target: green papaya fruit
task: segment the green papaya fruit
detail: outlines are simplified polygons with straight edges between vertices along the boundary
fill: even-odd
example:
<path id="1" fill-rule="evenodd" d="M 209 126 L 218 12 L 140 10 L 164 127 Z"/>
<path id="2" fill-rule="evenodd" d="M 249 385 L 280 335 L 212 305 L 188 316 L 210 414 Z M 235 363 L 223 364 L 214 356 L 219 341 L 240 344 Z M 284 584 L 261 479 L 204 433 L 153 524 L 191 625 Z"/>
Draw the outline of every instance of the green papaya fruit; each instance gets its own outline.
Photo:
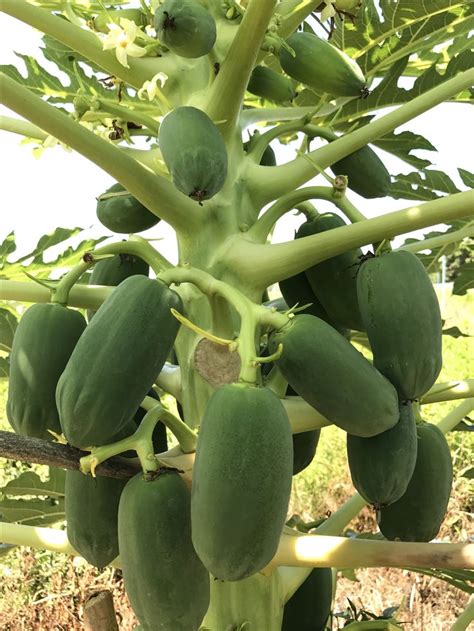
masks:
<path id="1" fill-rule="evenodd" d="M 288 305 L 293 306 L 297 305 L 301 307 L 308 305 L 304 310 L 298 312 L 312 315 L 320 318 L 338 330 L 342 335 L 347 336 L 349 332 L 343 327 L 338 325 L 332 320 L 319 300 L 316 296 L 305 272 L 301 272 L 279 282 L 279 288 Z"/>
<path id="2" fill-rule="evenodd" d="M 197 58 L 207 54 L 212 50 L 216 39 L 216 24 L 212 15 L 196 0 L 167 0 L 155 11 L 154 23 L 158 39 L 168 48 L 181 57 Z"/>
<path id="3" fill-rule="evenodd" d="M 394 426 L 399 420 L 398 400 L 396 391 L 387 379 L 373 367 L 371 363 L 331 326 L 322 320 L 310 315 L 302 314 L 296 316 L 280 330 L 271 332 L 269 343 L 269 351 L 273 354 L 282 343 L 282 354 L 275 362 L 285 378 L 298 394 L 330 421 L 348 432 L 357 436 L 367 437 L 374 436 Z"/>
<path id="4" fill-rule="evenodd" d="M 118 518 L 118 530 L 119 546 L 126 592 L 136 616 L 146 631 L 197 631 L 208 608 L 210 597 L 210 582 L 208 573 L 197 556 L 191 541 L 190 497 L 188 488 L 176 470 L 164 469 L 157 472 L 149 472 L 145 477 L 140 473 L 129 480 L 120 499 Z"/>
<path id="5" fill-rule="evenodd" d="M 355 487 L 365 500 L 377 508 L 390 504 L 399 499 L 405 492 L 412 476 L 415 467 L 417 452 L 417 441 L 416 424 L 411 403 L 400 404 L 400 418 L 396 425 L 382 433 L 369 438 L 363 438 L 347 434 L 347 451 L 349 467 L 352 480 Z"/>
<path id="6" fill-rule="evenodd" d="M 254 68 L 250 77 L 247 87 L 248 92 L 255 95 L 270 101 L 281 103 L 291 102 L 295 95 L 295 91 L 292 82 L 289 78 L 284 76 L 265 66 L 258 65 Z"/>
<path id="7" fill-rule="evenodd" d="M 414 400 L 426 393 L 434 385 L 442 366 L 442 323 L 438 299 L 430 279 L 422 263 L 415 254 L 401 250 L 382 254 L 364 261 L 357 274 L 357 293 L 361 315 L 373 353 L 375 367 L 391 381 L 402 400 Z"/>
<path id="8" fill-rule="evenodd" d="M 193 199 L 201 202 L 214 196 L 223 186 L 227 173 L 227 153 L 224 141 L 220 132 L 217 127 L 205 113 L 195 107 L 187 106 L 181 106 L 167 114 L 161 124 L 159 132 L 159 143 L 163 158 L 169 170 L 175 185 L 179 190 Z"/>
<path id="9" fill-rule="evenodd" d="M 271 145 L 267 145 L 263 153 L 259 164 L 262 166 L 275 166 L 277 165 L 275 153 L 272 148 Z M 244 142 L 244 150 L 247 152 L 250 146 L 251 141 Z"/>
<path id="10" fill-rule="evenodd" d="M 332 572 L 330 568 L 314 568 L 292 597 L 285 603 L 282 626 L 282 631 L 323 631 L 326 627 L 326 623 L 331 611 L 333 585 L 332 576 Z"/>
<path id="11" fill-rule="evenodd" d="M 314 294 L 318 299 L 328 315 L 330 320 L 340 327 L 365 331 L 358 303 L 357 288 L 357 273 L 359 261 L 362 251 L 357 248 L 328 259 L 307 269 L 305 273 Z M 296 239 L 324 232 L 347 225 L 340 216 L 333 213 L 326 213 L 303 223 L 299 228 L 295 236 Z"/>
<path id="12" fill-rule="evenodd" d="M 292 438 L 293 442 L 293 475 L 298 474 L 309 466 L 313 460 L 316 453 L 317 446 L 320 438 L 320 430 L 313 430 L 309 431 L 303 432 L 297 434 L 293 434 Z"/>
<path id="13" fill-rule="evenodd" d="M 145 27 L 148 23 L 146 14 L 139 9 L 119 9 L 115 10 L 109 10 L 99 13 L 93 20 L 93 26 L 95 30 L 105 34 L 109 32 L 108 24 L 116 24 L 120 25 L 120 19 L 123 18 L 133 21 L 138 27 Z"/>
<path id="14" fill-rule="evenodd" d="M 91 564 L 100 568 L 105 567 L 119 555 L 118 538 L 118 512 L 120 496 L 127 480 L 101 476 L 93 477 L 74 470 L 67 470 L 65 481 L 65 511 L 68 540 L 77 552 Z"/>
<path id="15" fill-rule="evenodd" d="M 135 198 L 131 194 L 127 192 L 121 184 L 117 183 L 109 188 L 103 195 L 99 196 L 96 209 L 97 218 L 105 227 L 114 232 L 124 234 L 137 233 L 148 229 L 156 225 L 161 220 L 156 215 L 152 213 Z"/>
<path id="16" fill-rule="evenodd" d="M 173 344 L 180 324 L 170 312 L 170 307 L 183 312 L 180 296 L 159 280 L 137 275 L 125 279 L 102 304 L 75 348 L 58 383 L 56 397 L 63 432 L 70 444 L 77 447 L 96 446 L 106 444 L 130 421 L 161 370 Z"/>
<path id="17" fill-rule="evenodd" d="M 147 263 L 138 257 L 126 254 L 118 254 L 111 257 L 97 261 L 94 266 L 88 282 L 89 285 L 94 285 L 117 286 L 124 280 L 130 276 L 137 275 L 149 276 L 149 267 Z M 95 313 L 95 310 L 87 309 L 87 316 L 89 323 Z"/>
<path id="18" fill-rule="evenodd" d="M 291 487 L 293 461 L 291 432 L 288 417 L 280 400 L 270 389 L 240 384 L 229 384 L 221 387 L 212 394 L 206 407 L 198 439 L 193 475 L 191 508 L 192 538 L 197 554 L 211 574 L 220 580 L 237 581 L 252 575 L 267 565 L 276 552 L 286 516 Z"/>
<path id="19" fill-rule="evenodd" d="M 7 417 L 15 432 L 22 435 L 44 439 L 51 438 L 50 430 L 61 434 L 61 428 L 55 398 L 56 386 L 73 350 L 86 327 L 86 321 L 80 312 L 55 303 L 41 304 L 37 303 L 29 307 L 21 317 L 14 335 L 10 359 L 9 389 L 6 407 Z"/>
<path id="20" fill-rule="evenodd" d="M 369 199 L 387 196 L 391 183 L 391 177 L 383 162 L 373 150 L 369 146 L 365 146 L 332 164 L 329 169 L 336 175 L 346 175 L 348 178 L 348 187 L 355 192 L 365 198 Z"/>
<path id="21" fill-rule="evenodd" d="M 445 516 L 452 487 L 453 469 L 450 451 L 446 439 L 441 431 L 434 425 L 422 422 L 417 424 L 418 445 L 415 469 L 405 492 L 401 498 L 392 504 L 381 508 L 378 514 L 378 525 L 385 538 L 392 540 L 428 542 L 435 538 L 438 533 Z"/>
<path id="22" fill-rule="evenodd" d="M 313 89 L 320 94 L 326 93 L 334 97 L 365 97 L 368 93 L 366 80 L 358 64 L 342 51 L 323 39 L 311 33 L 305 32 L 296 32 L 285 41 L 293 49 L 295 57 L 283 46 L 279 53 L 280 64 L 285 72 L 291 77 Z"/>

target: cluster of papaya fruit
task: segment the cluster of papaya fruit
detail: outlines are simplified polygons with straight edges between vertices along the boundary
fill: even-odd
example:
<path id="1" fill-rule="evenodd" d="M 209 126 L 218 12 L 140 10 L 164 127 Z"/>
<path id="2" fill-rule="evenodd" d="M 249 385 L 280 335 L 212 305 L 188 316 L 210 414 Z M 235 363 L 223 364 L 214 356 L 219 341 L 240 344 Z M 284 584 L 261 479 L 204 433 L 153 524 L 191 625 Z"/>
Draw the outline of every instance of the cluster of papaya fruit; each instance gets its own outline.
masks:
<path id="1" fill-rule="evenodd" d="M 280 290 L 288 305 L 309 305 L 285 327 L 270 337 L 270 352 L 283 342 L 283 352 L 276 364 L 294 391 L 335 424 L 346 431 L 348 460 L 353 483 L 362 496 L 377 508 L 380 531 L 388 538 L 409 541 L 431 541 L 438 532 L 446 511 L 452 483 L 452 463 L 446 439 L 437 427 L 415 418 L 416 401 L 432 387 L 441 369 L 442 322 L 437 298 L 429 277 L 419 259 L 407 251 L 384 251 L 376 256 L 364 255 L 357 249 L 338 255 L 281 282 Z M 303 222 L 295 236 L 301 238 L 345 225 L 343 219 L 331 212 Z M 365 331 L 373 354 L 372 364 L 349 342 L 350 330 Z"/>

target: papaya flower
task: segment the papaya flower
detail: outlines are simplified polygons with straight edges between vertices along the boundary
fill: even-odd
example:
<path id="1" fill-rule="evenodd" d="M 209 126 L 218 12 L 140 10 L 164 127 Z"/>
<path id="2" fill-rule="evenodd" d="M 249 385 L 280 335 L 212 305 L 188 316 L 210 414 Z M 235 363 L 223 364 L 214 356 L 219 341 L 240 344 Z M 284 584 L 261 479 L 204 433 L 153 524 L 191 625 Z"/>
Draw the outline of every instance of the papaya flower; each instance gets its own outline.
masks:
<path id="1" fill-rule="evenodd" d="M 139 27 L 131 20 L 124 18 L 120 18 L 120 25 L 113 23 L 108 24 L 109 32 L 103 43 L 103 50 L 110 50 L 115 48 L 116 57 L 120 64 L 129 69 L 127 57 L 141 57 L 146 55 L 146 50 L 135 43 L 136 38 L 142 34 Z"/>
<path id="2" fill-rule="evenodd" d="M 168 77 L 164 72 L 159 72 L 150 80 L 145 81 L 142 87 L 138 91 L 138 97 L 144 101 L 147 97 L 150 102 L 157 96 L 161 96 L 161 90 L 166 82 Z M 158 82 L 161 85 L 158 88 Z"/>

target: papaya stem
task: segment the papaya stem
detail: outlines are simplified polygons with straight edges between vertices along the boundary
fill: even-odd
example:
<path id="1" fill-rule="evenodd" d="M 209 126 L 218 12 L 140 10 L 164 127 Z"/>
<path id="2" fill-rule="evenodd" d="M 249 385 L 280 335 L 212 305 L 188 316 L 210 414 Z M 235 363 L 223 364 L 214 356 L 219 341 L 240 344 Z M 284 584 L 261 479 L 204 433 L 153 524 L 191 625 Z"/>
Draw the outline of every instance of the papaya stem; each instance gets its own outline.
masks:
<path id="1" fill-rule="evenodd" d="M 222 255 L 223 262 L 231 270 L 239 269 L 239 273 L 248 283 L 256 288 L 265 288 L 276 282 L 289 277 L 327 259 L 354 248 L 391 238 L 403 233 L 471 215 L 474 202 L 474 191 L 466 191 L 426 202 L 418 205 L 322 233 L 283 243 L 269 245 L 253 242 L 248 239 L 249 231 L 244 238 L 237 236 L 228 240 L 225 245 L 225 251 Z M 300 188 L 295 194 L 293 204 L 300 193 Z"/>
<path id="2" fill-rule="evenodd" d="M 160 419 L 178 440 L 181 451 L 185 454 L 192 453 L 196 450 L 197 435 L 189 426 L 162 406 L 162 410 L 160 415 Z M 156 401 L 154 398 L 146 396 L 141 405 L 145 410 L 152 411 L 156 406 Z M 143 420 L 141 426 L 143 425 Z"/>
<path id="3" fill-rule="evenodd" d="M 230 350 L 235 345 L 235 341 L 222 338 L 215 335 L 203 329 L 188 319 L 175 309 L 172 308 L 171 311 L 172 315 L 182 324 L 191 330 L 198 334 L 215 343 L 223 346 L 227 346 Z"/>
<path id="4" fill-rule="evenodd" d="M 314 186 L 297 189 L 287 194 L 272 205 L 255 223 L 249 230 L 247 234 L 254 240 L 260 243 L 265 243 L 266 240 L 276 222 L 285 214 L 300 204 L 310 199 L 321 199 L 331 202 L 345 214 L 349 218 L 352 223 L 365 220 L 365 216 L 349 201 L 345 195 L 341 196 L 336 195 L 333 187 Z"/>
<path id="5" fill-rule="evenodd" d="M 181 391 L 181 370 L 179 366 L 166 362 L 157 378 L 155 382 L 157 386 L 173 396 L 177 401 L 181 401 L 182 394 Z"/>
<path id="6" fill-rule="evenodd" d="M 439 236 L 406 244 L 399 247 L 398 250 L 403 250 L 416 253 L 426 249 L 431 249 L 440 248 L 447 245 L 461 241 L 465 238 L 474 237 L 474 222 L 471 223 L 459 230 L 445 233 Z"/>
<path id="7" fill-rule="evenodd" d="M 257 383 L 257 368 L 254 361 L 255 355 L 255 341 L 257 329 L 264 315 L 272 321 L 280 314 L 270 314 L 268 309 L 252 303 L 243 293 L 224 282 L 218 280 L 208 273 L 198 269 L 187 266 L 181 266 L 164 272 L 159 275 L 160 279 L 167 284 L 188 282 L 193 284 L 211 300 L 216 294 L 222 296 L 239 313 L 241 321 L 239 334 L 233 342 L 241 359 L 241 365 L 240 380 L 250 383 Z M 286 318 L 283 318 L 283 323 L 286 323 Z"/>
<path id="8" fill-rule="evenodd" d="M 134 159 L 109 142 L 101 138 L 75 121 L 53 106 L 31 93 L 28 89 L 4 74 L 0 72 L 0 102 L 37 125 L 62 142 L 71 147 L 102 168 L 120 183 L 149 210 L 184 234 L 195 233 L 201 224 L 202 210 L 190 199 L 178 191 L 170 181 L 163 177 L 151 172 Z M 33 6 L 28 3 L 13 3 L 20 5 Z"/>
<path id="9" fill-rule="evenodd" d="M 421 403 L 422 405 L 454 400 L 474 397 L 474 379 L 468 379 L 461 381 L 452 381 L 445 383 L 436 383 L 421 399 Z"/>
<path id="10" fill-rule="evenodd" d="M 309 154 L 320 168 L 324 169 L 358 149 L 390 132 L 394 129 L 449 99 L 460 92 L 470 87 L 474 82 L 474 69 L 469 69 L 461 73 L 408 102 L 382 117 L 313 151 Z M 255 193 L 258 205 L 263 206 L 269 202 L 282 196 L 304 184 L 315 175 L 315 170 L 304 158 L 299 157 L 285 164 L 267 170 L 263 167 L 251 164 L 248 173 L 249 179 L 253 182 L 252 189 Z"/>
<path id="11" fill-rule="evenodd" d="M 219 72 L 209 91 L 206 105 L 204 109 L 211 119 L 219 126 L 226 141 L 230 139 L 234 132 L 243 101 L 247 85 L 274 9 L 276 5 L 276 0 L 250 0 L 236 34 L 226 55 L 220 66 Z"/>
<path id="12" fill-rule="evenodd" d="M 0 130 L 6 131 L 42 141 L 46 140 L 48 138 L 48 134 L 36 126 L 25 120 L 6 116 L 0 114 Z"/>

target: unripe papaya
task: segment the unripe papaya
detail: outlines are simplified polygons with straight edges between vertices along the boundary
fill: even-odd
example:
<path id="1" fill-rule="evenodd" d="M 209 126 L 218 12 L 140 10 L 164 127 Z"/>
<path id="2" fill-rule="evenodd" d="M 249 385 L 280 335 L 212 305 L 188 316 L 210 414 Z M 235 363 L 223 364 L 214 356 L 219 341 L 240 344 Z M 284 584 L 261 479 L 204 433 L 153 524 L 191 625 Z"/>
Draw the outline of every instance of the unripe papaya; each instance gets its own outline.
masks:
<path id="1" fill-rule="evenodd" d="M 375 367 L 391 381 L 402 400 L 413 400 L 425 394 L 434 384 L 442 366 L 442 323 L 438 299 L 430 279 L 422 263 L 415 254 L 402 250 L 384 253 L 363 262 L 357 274 L 357 293 L 361 315 L 373 353 Z"/>
<path id="2" fill-rule="evenodd" d="M 113 437 L 129 423 L 161 370 L 173 344 L 180 324 L 170 312 L 170 307 L 182 312 L 183 308 L 180 296 L 160 281 L 137 275 L 125 279 L 101 305 L 75 349 L 58 383 L 56 397 L 62 429 L 69 443 L 77 447 L 97 446 L 109 443 Z"/>
<path id="3" fill-rule="evenodd" d="M 327 322 L 342 334 L 347 337 L 348 333 L 347 329 L 338 325 L 332 320 L 315 294 L 305 272 L 302 272 L 279 282 L 279 288 L 288 305 L 293 307 L 297 304 L 301 307 L 308 305 L 305 309 L 298 312 L 309 314 L 318 317 Z"/>
<path id="4" fill-rule="evenodd" d="M 260 160 L 260 166 L 277 166 L 276 158 L 275 154 L 271 146 L 272 145 L 267 145 L 264 151 Z M 247 141 L 244 145 L 244 150 L 247 152 L 251 141 Z"/>
<path id="5" fill-rule="evenodd" d="M 352 190 L 366 199 L 370 199 L 380 197 L 385 197 L 389 192 L 391 181 L 391 177 L 383 162 L 378 156 L 369 146 L 365 146 L 334 163 L 330 167 L 331 171 L 336 175 L 346 175 L 348 178 L 348 187 Z"/>
<path id="6" fill-rule="evenodd" d="M 100 476 L 94 477 L 86 475 L 79 471 L 67 470 L 65 481 L 65 511 L 68 540 L 75 549 L 82 556 L 91 564 L 100 568 L 104 567 L 119 555 L 118 538 L 118 511 L 120 496 L 127 480 Z"/>
<path id="7" fill-rule="evenodd" d="M 227 173 L 227 153 L 224 141 L 220 132 L 211 120 L 203 111 L 191 106 L 181 106 L 167 114 L 160 125 L 159 136 L 159 144 L 163 158 L 169 170 L 175 185 L 181 192 L 200 202 L 214 196 L 223 186 Z"/>
<path id="8" fill-rule="evenodd" d="M 435 538 L 438 533 L 445 516 L 451 491 L 453 472 L 451 456 L 448 444 L 442 432 L 434 425 L 422 422 L 417 424 L 418 446 L 415 469 L 405 492 L 399 500 L 385 507 L 381 508 L 378 514 L 378 524 L 383 535 L 390 540 L 428 542 Z"/>
<path id="9" fill-rule="evenodd" d="M 317 297 L 327 313 L 331 321 L 340 327 L 364 331 L 365 327 L 360 313 L 357 294 L 357 282 L 356 278 L 361 250 L 356 248 L 330 258 L 307 269 L 305 273 L 313 292 Z M 317 234 L 346 225 L 345 221 L 338 215 L 334 213 L 326 213 L 302 224 L 297 231 L 295 239 Z"/>
<path id="10" fill-rule="evenodd" d="M 250 77 L 247 87 L 248 92 L 265 99 L 279 103 L 291 102 L 295 95 L 295 91 L 292 82 L 289 78 L 284 76 L 265 66 L 258 65 L 254 68 Z"/>
<path id="11" fill-rule="evenodd" d="M 309 466 L 315 457 L 317 446 L 319 442 L 321 431 L 318 429 L 309 431 L 293 434 L 292 438 L 293 442 L 293 475 L 298 474 Z"/>
<path id="12" fill-rule="evenodd" d="M 147 17 L 145 13 L 139 9 L 122 9 L 114 10 L 104 11 L 98 14 L 93 20 L 93 28 L 97 31 L 104 33 L 108 33 L 109 31 L 108 24 L 112 23 L 120 25 L 120 19 L 123 18 L 133 21 L 138 27 L 143 27 L 147 25 Z"/>
<path id="13" fill-rule="evenodd" d="M 129 193 L 127 193 L 121 184 L 117 183 L 109 188 L 103 195 L 99 196 L 96 209 L 97 218 L 106 227 L 114 232 L 124 234 L 136 233 L 149 229 L 159 222 L 160 218 L 153 214 L 134 197 Z"/>
<path id="14" fill-rule="evenodd" d="M 14 336 L 10 358 L 9 388 L 6 408 L 8 420 L 17 434 L 44 439 L 51 438 L 50 429 L 61 434 L 61 428 L 55 398 L 56 386 L 73 350 L 86 327 L 86 321 L 80 312 L 57 304 L 35 304 L 28 308 L 20 319 Z"/>
<path id="15" fill-rule="evenodd" d="M 297 590 L 284 606 L 284 610 L 282 626 L 282 631 L 324 631 L 327 620 L 331 612 L 332 594 L 333 581 L 332 580 L 332 572 L 330 568 L 315 568 Z"/>
<path id="16" fill-rule="evenodd" d="M 94 285 L 117 286 L 124 280 L 129 277 L 135 275 L 149 276 L 149 267 L 147 263 L 138 257 L 126 254 L 118 254 L 108 258 L 102 259 L 96 262 L 88 282 L 89 285 Z M 95 312 L 93 309 L 87 309 L 87 315 L 89 323 Z"/>
<path id="17" fill-rule="evenodd" d="M 213 17 L 197 0 L 166 0 L 163 4 L 159 6 L 155 13 L 154 23 L 158 39 L 168 48 L 179 56 L 190 58 L 197 58 L 207 54 L 212 50 L 216 39 L 216 25 Z"/>
<path id="18" fill-rule="evenodd" d="M 267 388 L 236 384 L 220 386 L 213 394 L 206 407 L 198 439 L 193 475 L 191 510 L 193 544 L 199 557 L 212 575 L 221 580 L 237 581 L 255 574 L 269 563 L 277 549 L 286 516 L 291 487 L 293 461 L 291 431 L 287 414 L 281 402 L 275 394 Z"/>
<path id="19" fill-rule="evenodd" d="M 367 87 L 365 78 L 358 64 L 342 51 L 323 39 L 311 33 L 305 32 L 296 32 L 285 41 L 294 50 L 295 56 L 291 55 L 289 51 L 282 47 L 279 54 L 280 62 L 283 69 L 289 76 L 313 89 L 319 94 L 326 93 L 334 97 L 343 96 L 363 97 L 367 95 Z"/>
<path id="20" fill-rule="evenodd" d="M 363 437 L 374 436 L 394 426 L 398 421 L 399 415 L 397 394 L 390 382 L 372 366 L 361 353 L 331 326 L 319 318 L 310 315 L 302 314 L 296 316 L 280 330 L 272 332 L 269 342 L 270 353 L 275 352 L 282 343 L 282 354 L 275 362 L 285 378 L 298 394 L 330 421 L 352 434 Z"/>
<path id="21" fill-rule="evenodd" d="M 208 608 L 210 597 L 210 582 L 208 573 L 197 556 L 191 541 L 190 492 L 176 470 L 167 469 L 156 472 L 150 472 L 144 476 L 140 473 L 129 480 L 120 499 L 118 519 L 119 546 L 126 592 L 136 616 L 146 631 L 197 631 Z"/>
<path id="22" fill-rule="evenodd" d="M 405 492 L 412 476 L 415 467 L 417 452 L 417 441 L 416 424 L 411 403 L 400 404 L 400 418 L 396 425 L 382 433 L 372 437 L 364 438 L 347 434 L 347 451 L 349 467 L 354 486 L 366 501 L 378 508 L 390 504 L 399 499 Z"/>

